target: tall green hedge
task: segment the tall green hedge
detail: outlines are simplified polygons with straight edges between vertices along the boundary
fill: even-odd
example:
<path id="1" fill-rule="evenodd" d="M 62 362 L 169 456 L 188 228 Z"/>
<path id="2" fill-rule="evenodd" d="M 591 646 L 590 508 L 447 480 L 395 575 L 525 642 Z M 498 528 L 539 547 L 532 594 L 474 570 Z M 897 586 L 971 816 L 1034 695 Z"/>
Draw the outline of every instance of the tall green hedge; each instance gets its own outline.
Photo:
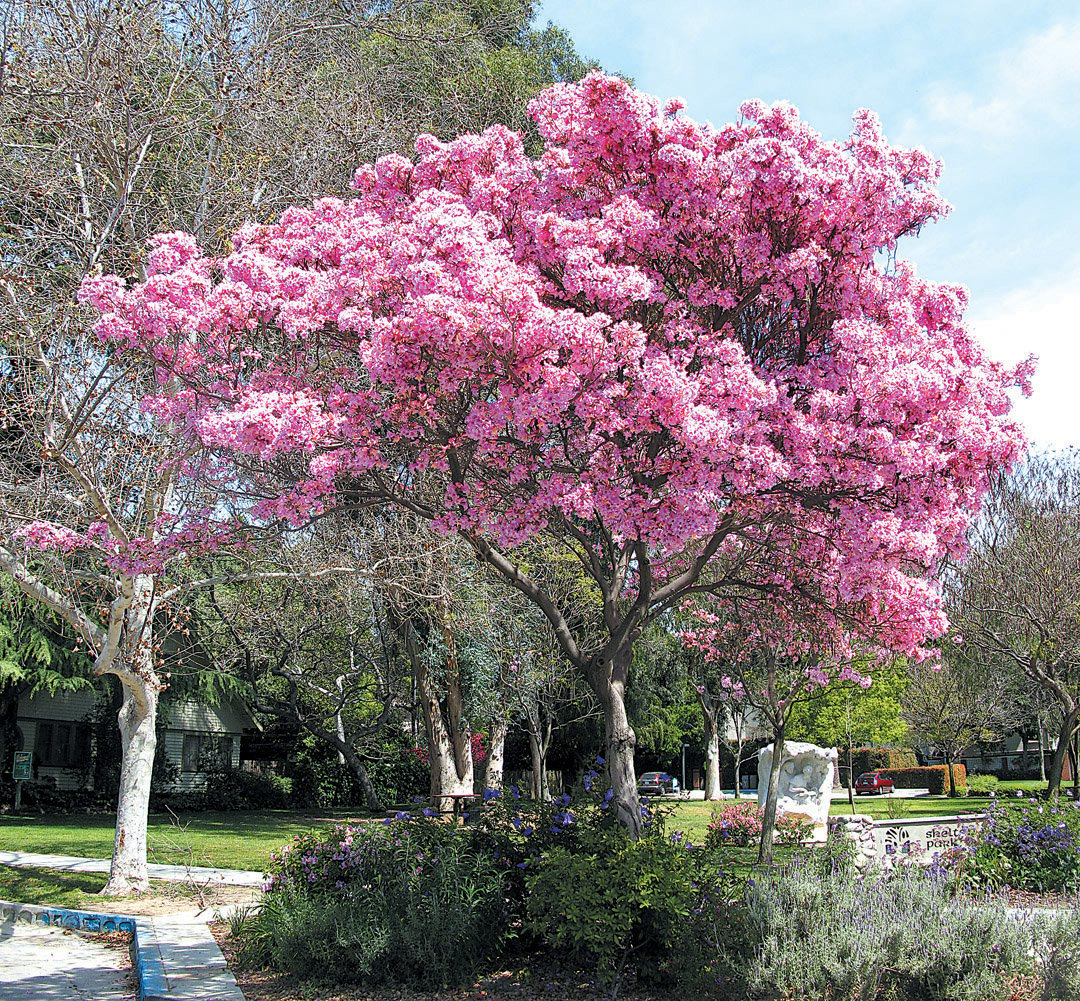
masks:
<path id="1" fill-rule="evenodd" d="M 897 788 L 919 789 L 927 788 L 931 794 L 940 795 L 948 792 L 948 779 L 945 765 L 887 769 L 880 769 L 882 776 L 892 778 Z M 967 778 L 966 767 L 962 764 L 952 764 L 954 781 L 957 791 L 962 793 L 966 790 Z"/>

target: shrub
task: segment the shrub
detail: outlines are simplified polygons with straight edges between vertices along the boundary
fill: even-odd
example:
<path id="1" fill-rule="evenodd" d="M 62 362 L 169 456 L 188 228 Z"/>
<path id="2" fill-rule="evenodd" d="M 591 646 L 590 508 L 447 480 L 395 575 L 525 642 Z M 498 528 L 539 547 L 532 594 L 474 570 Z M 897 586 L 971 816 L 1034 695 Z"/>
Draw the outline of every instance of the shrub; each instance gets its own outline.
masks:
<path id="1" fill-rule="evenodd" d="M 862 1001 L 880 997 L 908 1001 L 977 1001 L 1000 997 L 1002 978 L 1031 968 L 1027 953 L 1032 940 L 1021 922 L 1009 919 L 1003 908 L 953 899 L 941 882 L 913 867 L 889 877 L 850 878 L 797 863 L 769 878 L 752 882 L 744 903 L 711 900 L 693 915 L 693 927 L 712 979 L 728 988 L 725 996 L 758 999 L 787 998 Z"/>
<path id="2" fill-rule="evenodd" d="M 717 885 L 723 875 L 708 853 L 689 848 L 679 836 L 666 837 L 657 831 L 633 842 L 623 831 L 610 830 L 587 851 L 580 842 L 575 848 L 554 847 L 528 870 L 526 909 L 528 927 L 544 945 L 580 967 L 597 973 L 603 980 L 617 980 L 624 970 L 633 970 L 640 983 L 671 983 L 685 974 L 686 951 L 683 941 L 695 894 L 703 883 Z"/>
<path id="3" fill-rule="evenodd" d="M 897 788 L 927 788 L 931 794 L 942 795 L 948 791 L 948 782 L 946 766 L 939 765 L 935 766 L 914 767 L 898 769 L 882 769 L 881 774 L 886 777 L 892 778 Z M 966 789 L 967 776 L 966 767 L 960 763 L 952 765 L 954 781 L 958 792 L 962 792 Z"/>
<path id="4" fill-rule="evenodd" d="M 1051 918 L 1042 915 L 1035 923 L 1036 953 L 1040 958 L 1040 976 L 1042 991 L 1042 1001 L 1074 1001 L 1080 997 L 1080 915 L 1075 910 L 1063 916 Z"/>
<path id="5" fill-rule="evenodd" d="M 960 861 L 961 877 L 971 885 L 991 887 L 1005 886 L 1041 892 L 1058 892 L 1080 889 L 1080 804 L 1060 799 L 1046 801 L 1032 798 L 1020 800 L 997 800 L 990 805 L 986 822 L 974 837 L 970 853 Z"/>
<path id="6" fill-rule="evenodd" d="M 705 846 L 711 850 L 726 846 L 745 846 L 758 842 L 762 832 L 763 815 L 757 804 L 749 801 L 733 801 L 726 804 L 713 812 L 706 834 Z M 810 832 L 810 826 L 807 822 L 779 813 L 777 820 L 775 838 L 780 844 L 796 844 L 807 838 Z"/>
<path id="7" fill-rule="evenodd" d="M 400 816 L 398 820 L 316 832 L 298 838 L 278 856 L 272 856 L 266 902 L 248 935 L 259 947 L 249 949 L 250 956 L 302 978 L 373 983 L 391 981 L 419 987 L 443 987 L 471 980 L 484 960 L 499 949 L 509 927 L 503 889 L 507 861 L 474 848 L 470 831 L 438 821 Z"/>
<path id="8" fill-rule="evenodd" d="M 999 778 L 995 775 L 972 773 L 967 775 L 966 780 L 969 794 L 984 796 L 995 794 L 999 783 Z"/>
<path id="9" fill-rule="evenodd" d="M 205 809 L 221 811 L 279 809 L 287 807 L 290 801 L 291 780 L 277 776 L 234 770 L 209 773 L 204 788 Z"/>

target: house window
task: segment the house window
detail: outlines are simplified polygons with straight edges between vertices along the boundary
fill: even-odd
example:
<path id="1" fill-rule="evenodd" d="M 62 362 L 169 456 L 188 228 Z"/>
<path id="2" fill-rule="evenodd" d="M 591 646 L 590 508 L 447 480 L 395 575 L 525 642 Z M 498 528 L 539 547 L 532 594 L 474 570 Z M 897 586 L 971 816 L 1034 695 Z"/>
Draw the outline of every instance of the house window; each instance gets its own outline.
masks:
<path id="1" fill-rule="evenodd" d="M 35 750 L 37 761 L 40 766 L 70 768 L 88 765 L 91 754 L 91 731 L 88 725 L 80 722 L 38 721 L 36 729 Z"/>
<path id="2" fill-rule="evenodd" d="M 233 741 L 233 737 L 208 734 L 185 734 L 183 739 L 182 758 L 182 771 L 187 772 L 214 772 L 228 770 L 231 766 Z"/>

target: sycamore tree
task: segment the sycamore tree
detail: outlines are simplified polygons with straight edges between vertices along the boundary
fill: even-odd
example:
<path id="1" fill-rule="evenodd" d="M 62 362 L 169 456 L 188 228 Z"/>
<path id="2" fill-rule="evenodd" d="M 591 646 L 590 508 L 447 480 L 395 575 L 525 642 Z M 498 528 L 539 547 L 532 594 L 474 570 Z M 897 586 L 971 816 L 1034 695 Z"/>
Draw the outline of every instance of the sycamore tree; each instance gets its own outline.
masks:
<path id="1" fill-rule="evenodd" d="M 333 506 L 376 504 L 407 512 L 465 540 L 476 557 L 541 610 L 568 662 L 586 678 L 604 712 L 607 767 L 616 815 L 635 834 L 641 823 L 625 694 L 635 641 L 650 622 L 693 595 L 751 590 L 778 598 L 790 593 L 786 565 L 805 567 L 814 607 L 856 606 L 893 647 L 911 653 L 947 627 L 931 572 L 943 557 L 958 554 L 991 472 L 1018 456 L 1024 436 L 1010 416 L 1008 390 L 1029 375 L 988 361 L 963 324 L 964 290 L 918 278 L 910 265 L 889 266 L 898 241 L 947 211 L 935 187 L 940 166 L 923 151 L 890 146 L 873 114 L 858 111 L 848 140 L 824 141 L 786 104 L 745 103 L 734 125 L 702 125 L 613 77 L 593 72 L 578 85 L 556 84 L 529 105 L 544 147 L 531 159 L 519 134 L 498 126 L 448 142 L 422 135 L 415 160 L 389 155 L 356 171 L 354 197 L 288 209 L 276 223 L 239 229 L 226 256 L 208 258 L 189 234 L 163 235 L 146 281 L 90 277 L 81 295 L 102 312 L 96 334 L 115 350 L 139 352 L 162 381 L 148 409 L 221 459 L 223 488 L 248 476 L 283 486 L 257 499 L 260 516 L 300 524 Z M 542 581 L 515 558 L 515 547 L 538 538 L 562 548 L 581 568 L 595 612 L 581 634 Z"/>
<path id="2" fill-rule="evenodd" d="M 909 682 L 902 696 L 902 716 L 912 733 L 925 743 L 941 750 L 948 773 L 948 793 L 954 797 L 958 795 L 952 766 L 963 751 L 977 742 L 997 741 L 1018 724 L 1021 716 L 1015 688 L 1003 682 L 1006 674 L 1001 665 L 981 656 L 978 651 L 950 643 L 943 653 L 943 664 L 924 663 L 910 666 L 908 672 Z"/>

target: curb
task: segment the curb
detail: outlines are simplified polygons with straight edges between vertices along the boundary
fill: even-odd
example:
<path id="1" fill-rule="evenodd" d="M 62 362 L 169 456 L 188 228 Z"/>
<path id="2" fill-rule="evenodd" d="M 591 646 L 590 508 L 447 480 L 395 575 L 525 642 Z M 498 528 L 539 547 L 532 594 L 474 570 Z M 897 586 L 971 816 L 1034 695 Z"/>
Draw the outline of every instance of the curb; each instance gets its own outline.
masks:
<path id="1" fill-rule="evenodd" d="M 242 994 L 210 933 L 206 931 L 212 951 L 220 959 L 227 983 L 213 983 L 215 975 L 207 979 L 196 974 L 193 980 L 191 960 L 184 964 L 183 950 L 190 947 L 190 942 L 185 946 L 181 934 L 178 952 L 176 943 L 173 947 L 179 965 L 174 970 L 174 983 L 170 983 L 154 919 L 147 916 L 118 915 L 0 901 L 0 924 L 49 926 L 88 932 L 127 932 L 133 935 L 131 950 L 132 965 L 138 984 L 140 1001 L 181 1001 L 185 999 L 211 999 L 242 998 Z M 204 950 L 196 963 L 207 963 L 208 953 Z"/>
<path id="2" fill-rule="evenodd" d="M 139 996 L 142 1001 L 164 1001 L 168 998 L 169 987 L 155 929 L 151 920 L 145 920 L 136 924 L 132 946 L 132 954 L 139 987 Z"/>
<path id="3" fill-rule="evenodd" d="M 137 917 L 81 911 L 4 901 L 0 901 L 0 923 L 27 924 L 61 927 L 72 930 L 98 933 L 123 932 L 135 934 L 137 930 Z"/>

